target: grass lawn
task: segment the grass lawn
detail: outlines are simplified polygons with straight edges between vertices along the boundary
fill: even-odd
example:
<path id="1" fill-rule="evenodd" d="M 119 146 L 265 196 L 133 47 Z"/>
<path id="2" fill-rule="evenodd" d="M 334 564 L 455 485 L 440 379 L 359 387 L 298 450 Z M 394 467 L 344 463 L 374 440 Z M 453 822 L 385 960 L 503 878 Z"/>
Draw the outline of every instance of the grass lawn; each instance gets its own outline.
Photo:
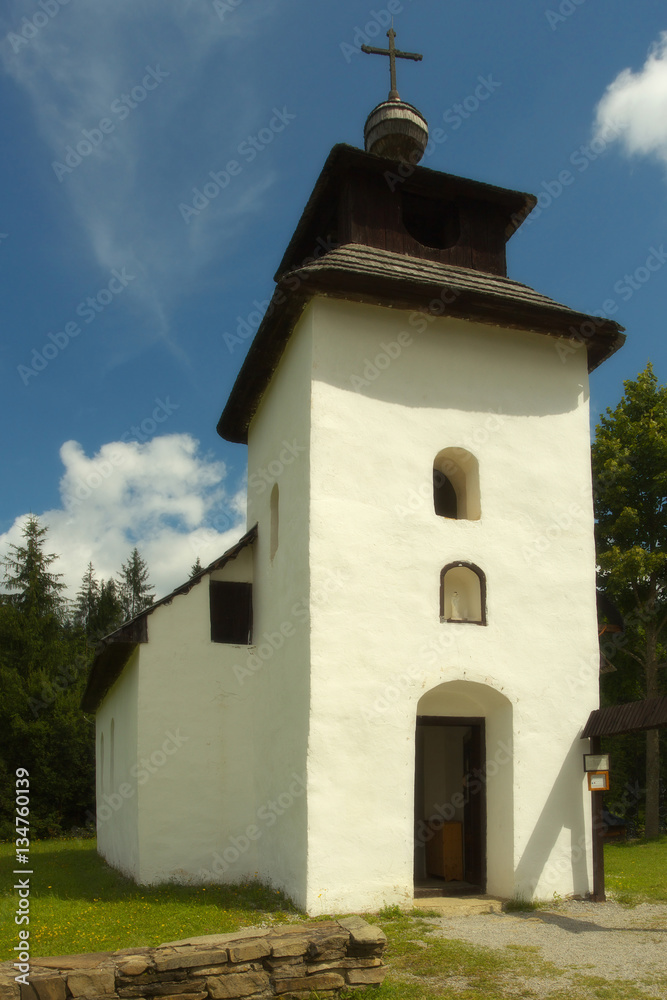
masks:
<path id="1" fill-rule="evenodd" d="M 62 840 L 31 843 L 31 946 L 34 955 L 113 950 L 123 947 L 151 945 L 196 935 L 229 931 L 257 923 L 293 921 L 300 918 L 293 905 L 280 894 L 256 883 L 232 887 L 138 887 L 103 863 L 96 853 L 94 840 Z M 395 906 L 366 918 L 384 928 L 390 943 L 385 957 L 390 971 L 384 985 L 368 994 L 376 1000 L 506 1000 L 510 997 L 532 998 L 539 995 L 542 1000 L 648 1000 L 649 995 L 640 984 L 598 979 L 580 971 L 574 983 L 566 979 L 561 971 L 542 959 L 537 948 L 510 946 L 503 949 L 484 948 L 436 935 L 423 913 L 402 914 Z M 667 836 L 656 841 L 605 846 L 608 889 L 630 904 L 645 900 L 667 902 Z M 13 889 L 14 850 L 12 844 L 0 844 L 0 869 L 5 890 L 0 897 L 0 961 L 11 958 L 17 930 L 13 920 L 17 897 Z"/>
<path id="2" fill-rule="evenodd" d="M 283 895 L 258 884 L 241 887 L 196 887 L 166 886 L 154 888 L 139 887 L 106 865 L 97 855 L 95 840 L 69 840 L 33 841 L 30 847 L 31 888 L 30 937 L 33 955 L 40 956 L 96 951 L 108 951 L 126 947 L 153 945 L 197 935 L 226 932 L 268 920 L 287 920 L 295 908 Z M 0 962 L 10 958 L 17 939 L 14 918 L 18 895 L 11 888 L 19 876 L 14 876 L 14 844 L 3 842 L 0 846 L 0 884 L 8 888 L 0 897 Z"/>
<path id="3" fill-rule="evenodd" d="M 605 882 L 607 891 L 618 901 L 632 904 L 644 901 L 653 902 L 667 902 L 667 835 L 648 841 L 638 841 L 605 845 Z"/>

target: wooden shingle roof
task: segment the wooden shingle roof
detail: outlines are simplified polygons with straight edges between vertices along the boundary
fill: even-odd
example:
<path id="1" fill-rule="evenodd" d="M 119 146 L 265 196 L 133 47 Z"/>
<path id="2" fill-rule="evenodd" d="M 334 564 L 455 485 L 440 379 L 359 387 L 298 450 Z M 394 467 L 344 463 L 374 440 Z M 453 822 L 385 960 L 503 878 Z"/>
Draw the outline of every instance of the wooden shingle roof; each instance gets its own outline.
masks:
<path id="1" fill-rule="evenodd" d="M 649 699 L 607 707 L 596 710 L 591 713 L 582 734 L 583 738 L 617 735 L 650 730 L 667 726 L 667 696 Z"/>
<path id="2" fill-rule="evenodd" d="M 587 351 L 589 371 L 593 369 L 617 350 L 624 342 L 623 328 L 613 321 L 577 312 L 520 283 L 503 276 L 418 258 L 361 244 L 347 244 L 336 248 L 281 277 L 270 305 L 251 346 L 218 424 L 218 434 L 230 441 L 246 444 L 248 428 L 301 313 L 312 298 L 319 295 L 444 316 L 505 328 L 530 331 L 557 338 L 564 338 Z"/>

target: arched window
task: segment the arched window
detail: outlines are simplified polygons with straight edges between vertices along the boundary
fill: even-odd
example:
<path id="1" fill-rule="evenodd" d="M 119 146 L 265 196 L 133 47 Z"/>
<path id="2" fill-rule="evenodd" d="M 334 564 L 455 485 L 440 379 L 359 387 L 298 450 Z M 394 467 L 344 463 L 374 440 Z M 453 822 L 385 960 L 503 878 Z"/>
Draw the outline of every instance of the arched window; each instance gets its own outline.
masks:
<path id="1" fill-rule="evenodd" d="M 434 509 L 438 516 L 455 519 L 479 520 L 481 516 L 481 508 L 479 482 L 479 466 L 476 458 L 464 448 L 444 448 L 434 459 L 433 474 Z"/>
<path id="2" fill-rule="evenodd" d="M 272 489 L 270 499 L 270 559 L 272 562 L 277 551 L 279 542 L 279 488 L 276 482 Z"/>
<path id="3" fill-rule="evenodd" d="M 440 618 L 442 622 L 486 625 L 486 580 L 484 572 L 472 563 L 456 562 L 446 565 L 441 572 L 440 597 Z"/>

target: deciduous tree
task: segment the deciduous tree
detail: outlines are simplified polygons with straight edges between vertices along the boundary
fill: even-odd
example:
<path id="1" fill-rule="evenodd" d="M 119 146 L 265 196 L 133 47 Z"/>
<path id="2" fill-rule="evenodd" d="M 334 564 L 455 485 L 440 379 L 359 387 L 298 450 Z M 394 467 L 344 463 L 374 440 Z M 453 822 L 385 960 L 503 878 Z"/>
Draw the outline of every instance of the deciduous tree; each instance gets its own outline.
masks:
<path id="1" fill-rule="evenodd" d="M 659 385 L 650 363 L 635 379 L 624 382 L 624 395 L 617 407 L 601 417 L 592 449 L 597 543 L 600 583 L 624 614 L 626 625 L 625 647 L 619 660 L 629 658 L 639 667 L 644 698 L 658 697 L 665 688 L 664 674 L 660 674 L 667 656 L 667 388 Z M 645 836 L 657 836 L 660 828 L 660 733 L 653 729 L 646 736 L 646 793 Z"/>

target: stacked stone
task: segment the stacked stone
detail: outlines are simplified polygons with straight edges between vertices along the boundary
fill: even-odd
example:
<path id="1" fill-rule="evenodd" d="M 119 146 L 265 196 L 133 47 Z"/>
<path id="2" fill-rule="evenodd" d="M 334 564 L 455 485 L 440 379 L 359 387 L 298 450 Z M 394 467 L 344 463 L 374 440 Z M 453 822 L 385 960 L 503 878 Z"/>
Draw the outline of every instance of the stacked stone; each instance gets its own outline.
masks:
<path id="1" fill-rule="evenodd" d="M 267 929 L 252 928 L 228 934 L 198 937 L 149 948 L 127 949 L 115 952 L 33 959 L 28 986 L 15 983 L 16 968 L 9 962 L 0 965 L 0 1000 L 200 1000 L 235 1000 L 239 998 L 308 998 L 312 992 L 322 993 L 381 984 L 386 970 L 381 961 L 387 938 L 381 929 L 370 925 L 355 915 L 338 921 L 310 922 Z"/>

